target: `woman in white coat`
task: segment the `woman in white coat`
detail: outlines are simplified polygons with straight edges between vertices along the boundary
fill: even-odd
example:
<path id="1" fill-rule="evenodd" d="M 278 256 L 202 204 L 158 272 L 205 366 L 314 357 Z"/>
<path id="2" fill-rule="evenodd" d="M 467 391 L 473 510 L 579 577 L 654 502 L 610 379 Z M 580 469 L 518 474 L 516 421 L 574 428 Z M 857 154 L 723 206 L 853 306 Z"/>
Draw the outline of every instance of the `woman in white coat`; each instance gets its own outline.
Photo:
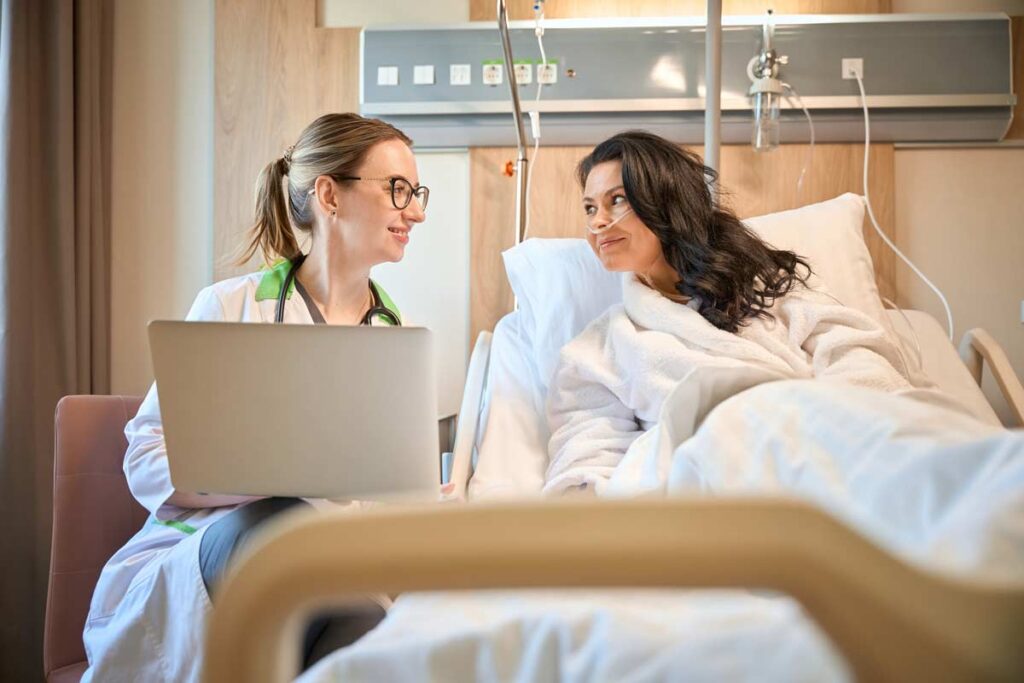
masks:
<path id="1" fill-rule="evenodd" d="M 550 434 L 546 492 L 587 489 L 601 493 L 633 444 L 656 422 L 665 399 L 690 370 L 702 367 L 741 369 L 782 378 L 817 378 L 891 391 L 911 389 L 899 352 L 878 323 L 809 284 L 812 267 L 796 253 L 772 248 L 747 229 L 731 211 L 714 203 L 707 181 L 715 173 L 704 166 L 699 157 L 662 138 L 642 131 L 629 131 L 605 140 L 578 164 L 589 243 L 606 269 L 623 273 L 623 304 L 611 308 L 562 350 L 547 399 Z"/>
<path id="2" fill-rule="evenodd" d="M 344 324 L 402 324 L 399 311 L 383 289 L 368 277 L 372 265 L 402 260 L 412 227 L 423 221 L 429 190 L 420 185 L 410 139 L 387 123 L 350 114 L 328 114 L 311 123 L 284 156 L 269 163 L 258 177 L 253 237 L 244 261 L 259 250 L 270 268 L 217 283 L 201 291 L 188 315 L 188 320 Z M 175 490 L 170 481 L 157 390 L 154 383 L 135 418 L 126 425 L 128 447 L 123 466 L 132 495 L 152 513 L 141 530 L 107 563 L 96 586 L 83 636 L 90 665 L 83 681 L 198 681 L 205 618 L 211 606 L 210 591 L 230 559 L 252 530 L 268 517 L 303 502 L 293 499 L 203 495 Z M 322 651 L 354 640 L 382 619 L 382 609 L 368 600 L 365 609 L 312 624 L 303 649 L 307 664 Z M 303 256 L 295 229 L 311 234 L 309 253 Z"/>

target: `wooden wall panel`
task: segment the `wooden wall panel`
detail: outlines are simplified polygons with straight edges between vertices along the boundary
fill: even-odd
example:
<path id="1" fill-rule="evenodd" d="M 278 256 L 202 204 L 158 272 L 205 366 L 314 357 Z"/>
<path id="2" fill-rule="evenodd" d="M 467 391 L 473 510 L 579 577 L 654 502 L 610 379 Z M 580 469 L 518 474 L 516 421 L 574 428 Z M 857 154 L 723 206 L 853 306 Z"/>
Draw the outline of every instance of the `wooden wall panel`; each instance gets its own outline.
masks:
<path id="1" fill-rule="evenodd" d="M 1024 16 L 1012 17 L 1012 25 L 1013 73 L 1014 79 L 1013 90 L 1018 99 L 1014 112 L 1014 118 L 1006 137 L 1008 139 L 1024 139 Z"/>
<path id="2" fill-rule="evenodd" d="M 575 18 L 704 15 L 706 11 L 706 0 L 546 0 L 545 5 L 545 17 L 550 18 Z M 723 0 L 723 13 L 745 15 L 760 14 L 771 8 L 778 14 L 828 14 L 851 13 L 866 14 L 891 12 L 892 0 Z M 492 0 L 470 0 L 470 19 L 474 21 L 496 20 L 496 2 Z M 533 19 L 533 0 L 508 0 L 507 5 L 510 19 Z"/>
<path id="3" fill-rule="evenodd" d="M 234 263 L 253 219 L 254 187 L 261 168 L 283 154 L 286 147 L 294 142 L 303 128 L 320 114 L 335 111 L 358 111 L 359 29 L 321 29 L 316 27 L 316 0 L 215 0 L 215 216 L 214 228 L 215 280 L 252 270 L 253 265 L 238 266 Z"/>
<path id="4" fill-rule="evenodd" d="M 779 211 L 835 197 L 847 191 L 862 193 L 863 146 L 847 144 L 815 145 L 813 162 L 798 197 L 795 184 L 807 157 L 808 145 L 786 145 L 769 154 L 757 154 L 747 145 L 723 146 L 721 160 L 724 201 L 743 218 Z M 476 148 L 471 151 L 471 339 L 483 330 L 491 330 L 499 318 L 512 309 L 512 296 L 499 252 L 514 244 L 515 179 L 504 174 L 505 164 L 516 156 L 513 148 Z M 591 148 L 587 147 L 544 147 L 533 166 L 529 237 L 583 237 L 584 231 L 580 204 L 581 194 L 574 176 L 575 165 Z M 869 188 L 875 213 L 888 235 L 894 239 L 894 161 L 892 144 L 878 144 L 871 147 Z M 864 233 L 874 260 L 877 278 L 882 295 L 895 299 L 895 261 L 866 220 Z M 693 147 L 700 154 L 702 147 Z"/>

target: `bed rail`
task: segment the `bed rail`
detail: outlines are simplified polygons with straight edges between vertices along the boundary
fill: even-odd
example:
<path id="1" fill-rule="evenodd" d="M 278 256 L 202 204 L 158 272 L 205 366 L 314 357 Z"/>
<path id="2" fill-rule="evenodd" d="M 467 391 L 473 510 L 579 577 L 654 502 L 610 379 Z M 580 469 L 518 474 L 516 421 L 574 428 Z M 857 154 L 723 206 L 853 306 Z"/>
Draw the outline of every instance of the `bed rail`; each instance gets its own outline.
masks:
<path id="1" fill-rule="evenodd" d="M 799 600 L 842 652 L 858 680 L 1024 680 L 1024 652 L 1019 643 L 1024 628 L 1024 588 L 975 584 L 934 574 L 912 566 L 887 553 L 829 515 L 805 503 L 784 499 L 708 500 L 640 499 L 625 501 L 554 501 L 493 505 L 451 505 L 385 510 L 361 515 L 297 513 L 270 522 L 265 534 L 244 551 L 215 597 L 206 637 L 203 680 L 286 681 L 296 674 L 301 623 L 316 609 L 362 593 L 460 589 L 555 587 L 741 587 L 781 590 Z"/>
<path id="2" fill-rule="evenodd" d="M 960 344 L 959 351 L 961 358 L 980 387 L 982 383 L 984 365 L 987 364 L 1011 410 L 1019 426 L 1024 426 L 1024 387 L 1014 371 L 1004 350 L 988 332 L 980 328 L 974 328 L 965 333 Z"/>
<path id="3" fill-rule="evenodd" d="M 473 468 L 473 451 L 476 441 L 483 396 L 486 386 L 492 336 L 491 332 L 483 331 L 478 336 L 473 349 L 468 367 L 463 397 L 460 407 L 455 440 L 453 450 L 450 482 L 454 485 L 452 494 L 456 499 L 466 500 L 468 484 Z"/>

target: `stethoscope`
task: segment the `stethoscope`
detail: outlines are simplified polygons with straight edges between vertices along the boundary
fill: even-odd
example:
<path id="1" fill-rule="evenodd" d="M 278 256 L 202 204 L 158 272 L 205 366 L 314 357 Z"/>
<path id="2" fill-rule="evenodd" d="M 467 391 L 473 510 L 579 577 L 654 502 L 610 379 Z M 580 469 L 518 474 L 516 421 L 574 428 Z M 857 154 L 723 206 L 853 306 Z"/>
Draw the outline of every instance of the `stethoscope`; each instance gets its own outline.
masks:
<path id="1" fill-rule="evenodd" d="M 394 326 L 401 326 L 401 322 L 397 314 L 384 305 L 374 284 L 370 281 L 370 288 L 373 302 L 371 307 L 360 321 L 360 325 L 370 325 L 373 318 L 378 317 L 388 322 Z M 290 266 L 278 298 L 275 316 L 275 323 L 283 323 L 285 304 L 289 289 L 294 281 L 296 273 L 306 258 L 306 254 L 300 254 L 290 261 Z"/>

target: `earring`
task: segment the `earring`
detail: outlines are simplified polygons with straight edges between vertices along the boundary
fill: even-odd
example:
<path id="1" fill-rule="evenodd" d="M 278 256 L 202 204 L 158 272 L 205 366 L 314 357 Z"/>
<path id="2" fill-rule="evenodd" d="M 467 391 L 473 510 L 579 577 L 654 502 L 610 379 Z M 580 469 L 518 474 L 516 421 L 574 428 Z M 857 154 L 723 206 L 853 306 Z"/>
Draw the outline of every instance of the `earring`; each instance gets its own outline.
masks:
<path id="1" fill-rule="evenodd" d="M 336 211 L 334 210 L 331 211 L 331 216 L 335 216 L 336 215 Z"/>

